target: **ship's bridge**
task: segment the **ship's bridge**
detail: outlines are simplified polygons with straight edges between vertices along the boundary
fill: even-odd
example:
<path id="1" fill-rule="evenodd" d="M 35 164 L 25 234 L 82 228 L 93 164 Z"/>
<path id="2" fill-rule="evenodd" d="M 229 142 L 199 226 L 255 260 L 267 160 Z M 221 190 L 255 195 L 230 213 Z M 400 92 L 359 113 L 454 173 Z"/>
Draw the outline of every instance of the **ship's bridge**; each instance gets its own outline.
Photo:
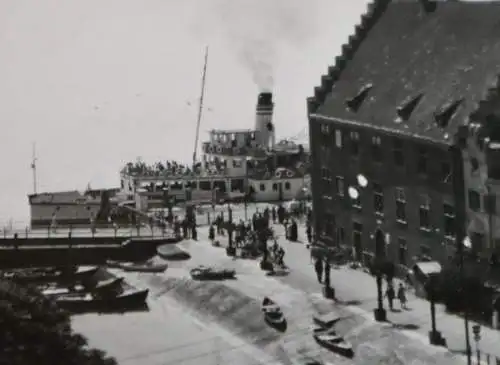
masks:
<path id="1" fill-rule="evenodd" d="M 251 156 L 257 158 L 264 158 L 265 154 L 265 150 L 264 147 L 259 145 L 259 131 L 247 129 L 233 129 L 229 130 L 211 130 L 209 141 L 205 142 L 202 147 L 204 154 L 210 156 L 229 157 L 238 157 Z"/>

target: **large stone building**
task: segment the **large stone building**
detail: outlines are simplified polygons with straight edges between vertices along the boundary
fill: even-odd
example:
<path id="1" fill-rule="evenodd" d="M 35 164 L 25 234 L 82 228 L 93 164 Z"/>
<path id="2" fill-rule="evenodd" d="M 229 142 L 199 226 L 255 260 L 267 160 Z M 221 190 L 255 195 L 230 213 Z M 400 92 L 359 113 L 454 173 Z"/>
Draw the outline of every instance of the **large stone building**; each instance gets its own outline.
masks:
<path id="1" fill-rule="evenodd" d="M 426 256 L 445 263 L 454 254 L 459 243 L 469 234 L 473 251 L 490 257 L 500 236 L 500 220 L 494 208 L 500 179 L 500 140 L 499 98 L 500 52 L 500 2 L 482 2 L 403 0 L 380 0 L 372 2 L 349 39 L 308 102 L 308 109 L 313 167 L 312 184 L 315 225 L 318 242 L 327 246 L 344 245 L 352 247 L 360 260 L 377 252 L 397 264 L 409 266 Z M 367 187 L 359 186 L 359 174 L 367 178 Z M 360 194 L 355 200 L 348 194 L 352 187 Z M 489 226 L 497 227 L 490 236 Z"/>

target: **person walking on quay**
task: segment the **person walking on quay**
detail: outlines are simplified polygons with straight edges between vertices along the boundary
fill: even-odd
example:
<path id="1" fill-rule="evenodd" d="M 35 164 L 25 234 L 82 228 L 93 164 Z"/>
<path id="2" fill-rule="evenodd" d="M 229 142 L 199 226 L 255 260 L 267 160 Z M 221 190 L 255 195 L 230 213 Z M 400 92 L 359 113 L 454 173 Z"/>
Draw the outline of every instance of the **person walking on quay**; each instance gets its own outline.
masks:
<path id="1" fill-rule="evenodd" d="M 316 273 L 317 279 L 319 283 L 322 283 L 323 269 L 323 264 L 321 260 L 322 259 L 316 259 L 314 266 L 315 271 Z"/>
<path id="2" fill-rule="evenodd" d="M 385 295 L 387 298 L 390 310 L 393 311 L 394 309 L 395 290 L 394 289 L 392 285 L 388 285 L 386 291 Z"/>
<path id="3" fill-rule="evenodd" d="M 277 214 L 275 206 L 273 206 L 271 212 L 272 220 L 273 224 L 276 224 L 277 216 Z"/>
<path id="4" fill-rule="evenodd" d="M 308 244 L 311 244 L 312 240 L 312 228 L 309 222 L 308 222 L 306 226 L 306 233 Z"/>
<path id="5" fill-rule="evenodd" d="M 209 230 L 208 236 L 210 241 L 213 243 L 215 238 L 215 230 L 213 225 L 210 225 Z"/>
<path id="6" fill-rule="evenodd" d="M 400 283 L 399 286 L 397 296 L 399 300 L 401 305 L 401 309 L 406 310 L 407 308 L 407 303 L 406 290 L 402 283 Z"/>
<path id="7" fill-rule="evenodd" d="M 197 228 L 195 224 L 193 224 L 191 228 L 191 235 L 193 240 L 197 241 Z"/>

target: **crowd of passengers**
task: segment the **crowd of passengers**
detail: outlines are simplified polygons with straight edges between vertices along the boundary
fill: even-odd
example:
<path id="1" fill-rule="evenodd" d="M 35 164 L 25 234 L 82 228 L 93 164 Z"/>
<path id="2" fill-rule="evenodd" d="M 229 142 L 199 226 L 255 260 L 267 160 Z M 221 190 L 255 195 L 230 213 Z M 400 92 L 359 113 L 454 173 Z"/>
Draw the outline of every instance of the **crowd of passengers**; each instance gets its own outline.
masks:
<path id="1" fill-rule="evenodd" d="M 201 176 L 213 174 L 219 174 L 223 173 L 226 166 L 225 161 L 203 162 L 197 162 L 193 168 L 189 166 L 176 161 L 167 161 L 164 163 L 160 162 L 150 165 L 143 162 L 135 163 L 128 163 L 125 168 L 125 171 L 129 174 L 136 174 L 146 176 L 170 176 L 174 177 L 189 176 Z"/>

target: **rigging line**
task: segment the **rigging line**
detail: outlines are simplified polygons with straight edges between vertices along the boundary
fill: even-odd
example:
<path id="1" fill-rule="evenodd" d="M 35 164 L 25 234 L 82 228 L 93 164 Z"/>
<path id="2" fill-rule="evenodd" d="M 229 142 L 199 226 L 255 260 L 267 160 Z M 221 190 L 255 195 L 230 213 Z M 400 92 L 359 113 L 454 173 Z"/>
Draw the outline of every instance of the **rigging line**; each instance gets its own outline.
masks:
<path id="1" fill-rule="evenodd" d="M 206 75 L 208 59 L 208 46 L 206 46 L 205 51 L 205 59 L 204 63 L 202 79 L 201 88 L 201 92 L 199 100 L 199 107 L 196 127 L 195 142 L 193 154 L 193 170 L 196 163 L 198 144 L 199 138 L 199 133 L 202 116 L 203 110 L 203 103 L 205 91 Z"/>

